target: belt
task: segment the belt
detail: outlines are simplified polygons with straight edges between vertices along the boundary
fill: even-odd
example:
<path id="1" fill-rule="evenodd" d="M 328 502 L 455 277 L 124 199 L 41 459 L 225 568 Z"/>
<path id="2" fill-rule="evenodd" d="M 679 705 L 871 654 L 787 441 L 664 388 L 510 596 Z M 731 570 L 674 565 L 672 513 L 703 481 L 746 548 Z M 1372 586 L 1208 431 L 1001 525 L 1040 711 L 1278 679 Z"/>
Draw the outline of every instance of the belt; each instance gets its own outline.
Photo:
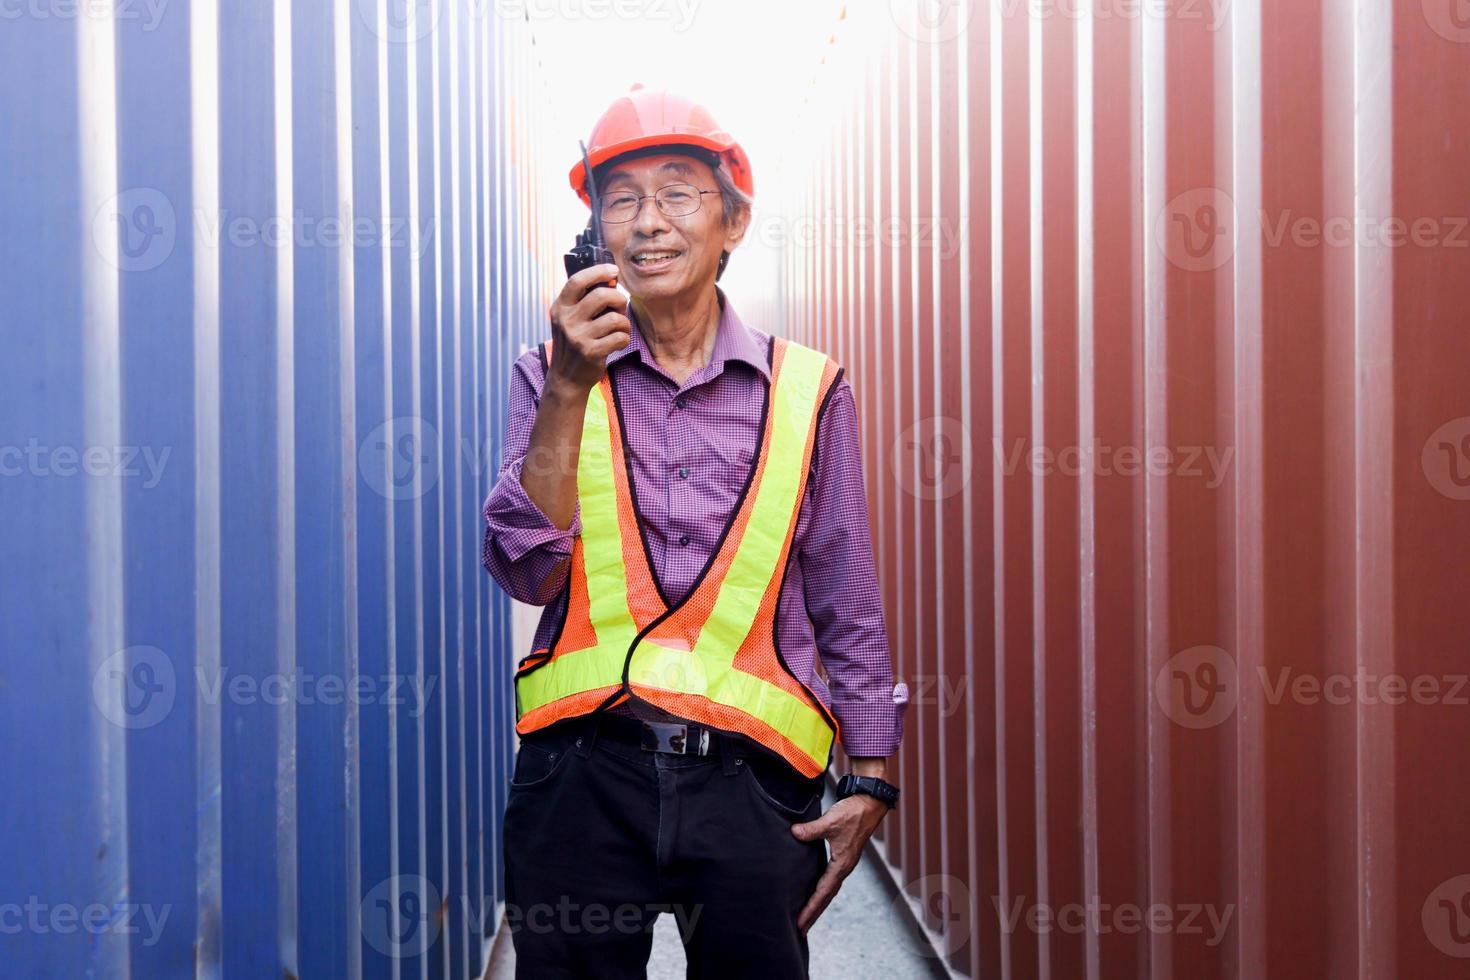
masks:
<path id="1" fill-rule="evenodd" d="M 714 752 L 721 738 L 730 736 L 711 728 L 695 723 L 669 723 L 646 721 L 627 715 L 616 714 L 604 711 L 598 715 L 598 739 L 606 738 L 620 743 L 638 746 L 648 751 L 669 754 L 706 756 Z"/>

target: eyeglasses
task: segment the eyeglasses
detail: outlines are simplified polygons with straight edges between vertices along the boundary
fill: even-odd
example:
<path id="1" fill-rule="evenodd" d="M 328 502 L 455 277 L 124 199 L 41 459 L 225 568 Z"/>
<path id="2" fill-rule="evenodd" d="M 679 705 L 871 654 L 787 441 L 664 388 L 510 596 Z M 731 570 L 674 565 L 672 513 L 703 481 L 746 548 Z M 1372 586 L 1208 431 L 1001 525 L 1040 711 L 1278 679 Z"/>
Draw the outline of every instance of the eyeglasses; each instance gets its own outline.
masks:
<path id="1" fill-rule="evenodd" d="M 693 185 L 685 183 L 674 183 L 661 188 L 653 195 L 640 196 L 629 192 L 611 192 L 602 197 L 600 218 L 605 223 L 622 223 L 634 220 L 641 211 L 642 202 L 652 197 L 663 214 L 672 217 L 688 216 L 700 210 L 703 194 L 720 194 L 720 190 L 702 190 Z"/>

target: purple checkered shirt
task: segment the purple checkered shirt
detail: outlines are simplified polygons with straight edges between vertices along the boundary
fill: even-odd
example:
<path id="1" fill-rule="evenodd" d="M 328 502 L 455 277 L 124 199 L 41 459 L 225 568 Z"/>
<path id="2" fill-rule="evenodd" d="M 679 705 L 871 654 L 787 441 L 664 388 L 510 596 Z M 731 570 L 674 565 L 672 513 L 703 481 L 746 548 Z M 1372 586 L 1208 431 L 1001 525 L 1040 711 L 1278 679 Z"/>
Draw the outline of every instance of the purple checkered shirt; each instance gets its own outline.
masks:
<path id="1" fill-rule="evenodd" d="M 629 346 L 608 356 L 607 366 L 621 403 L 637 501 L 657 578 L 670 598 L 685 596 L 714 550 L 752 465 L 759 438 L 764 388 L 770 383 L 767 334 L 744 325 L 721 290 L 717 289 L 722 313 L 710 362 L 680 385 L 653 359 L 630 307 L 634 328 Z M 872 549 L 854 398 L 845 376 L 838 381 L 823 412 L 776 620 L 779 647 L 790 670 L 828 705 L 841 725 L 842 745 L 850 757 L 887 757 L 899 747 L 907 687 L 895 685 Z M 529 498 L 519 480 L 546 373 L 535 348 L 519 357 L 513 367 L 504 461 L 484 509 L 487 525 L 482 562 L 505 591 L 520 601 L 544 606 L 532 650 L 548 647 L 565 608 L 568 566 L 551 575 L 571 553 L 573 537 L 581 532 L 579 505 L 568 530 L 558 529 Z M 612 710 L 652 719 L 672 718 L 636 701 Z M 816 672 L 818 649 L 829 685 Z"/>

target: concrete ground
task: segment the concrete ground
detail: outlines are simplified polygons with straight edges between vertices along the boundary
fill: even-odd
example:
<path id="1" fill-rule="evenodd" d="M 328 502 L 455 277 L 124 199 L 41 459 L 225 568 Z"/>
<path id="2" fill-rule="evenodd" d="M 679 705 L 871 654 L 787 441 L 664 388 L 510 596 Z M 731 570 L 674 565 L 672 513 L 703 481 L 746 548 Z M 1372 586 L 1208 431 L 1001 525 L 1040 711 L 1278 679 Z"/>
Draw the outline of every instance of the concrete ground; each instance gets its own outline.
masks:
<path id="1" fill-rule="evenodd" d="M 877 859 L 869 852 L 844 883 L 842 889 L 809 932 L 812 980 L 844 980 L 874 978 L 926 978 L 937 976 L 935 959 L 924 955 L 896 898 L 890 898 L 885 872 L 875 865 Z M 674 920 L 666 913 L 657 920 L 647 975 L 650 980 L 681 980 L 685 975 L 685 958 Z M 486 977 L 490 980 L 514 980 L 514 953 L 507 930 L 501 928 Z M 833 800 L 829 787 L 827 805 Z"/>

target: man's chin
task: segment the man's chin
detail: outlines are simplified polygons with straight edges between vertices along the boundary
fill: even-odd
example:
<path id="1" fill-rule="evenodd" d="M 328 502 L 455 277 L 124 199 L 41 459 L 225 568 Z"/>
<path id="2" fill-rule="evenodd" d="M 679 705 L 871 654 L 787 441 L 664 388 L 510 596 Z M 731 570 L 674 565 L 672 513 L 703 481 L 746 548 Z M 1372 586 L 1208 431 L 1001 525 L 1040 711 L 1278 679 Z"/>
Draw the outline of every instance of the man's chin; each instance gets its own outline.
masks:
<path id="1" fill-rule="evenodd" d="M 630 294 L 641 301 L 660 301 L 673 299 L 700 291 L 700 285 L 681 276 L 678 280 L 668 277 L 653 277 L 647 280 L 635 280 L 630 278 L 626 284 Z"/>

